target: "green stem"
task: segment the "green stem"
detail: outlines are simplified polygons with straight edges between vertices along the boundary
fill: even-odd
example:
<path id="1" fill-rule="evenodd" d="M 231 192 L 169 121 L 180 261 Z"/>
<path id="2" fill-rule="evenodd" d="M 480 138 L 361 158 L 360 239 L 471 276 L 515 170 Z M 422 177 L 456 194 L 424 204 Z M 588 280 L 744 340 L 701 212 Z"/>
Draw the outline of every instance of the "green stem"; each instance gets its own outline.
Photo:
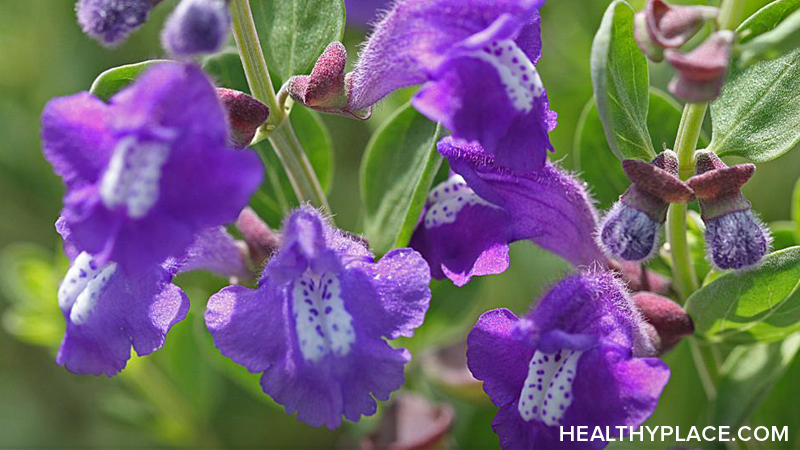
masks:
<path id="1" fill-rule="evenodd" d="M 271 113 L 266 124 L 259 130 L 256 141 L 267 136 L 282 164 L 298 200 L 302 203 L 309 202 L 314 206 L 323 208 L 330 212 L 327 200 L 312 166 L 295 134 L 285 108 L 279 102 L 274 90 L 258 36 L 250 7 L 249 0 L 231 0 L 229 6 L 231 13 L 234 37 L 237 44 L 245 73 L 251 92 L 255 98 L 268 106 Z"/>
<path id="2" fill-rule="evenodd" d="M 321 207 L 331 213 L 325 194 L 307 157 L 293 129 L 289 120 L 284 120 L 269 136 L 269 141 L 281 161 L 298 199 L 302 202 L 308 202 L 317 207 Z"/>
<path id="3" fill-rule="evenodd" d="M 673 277 L 677 291 L 684 302 L 698 287 L 698 282 L 689 250 L 686 229 L 686 219 L 687 205 L 674 203 L 670 205 L 668 216 L 668 237 L 672 262 Z M 687 104 L 683 111 L 675 145 L 675 151 L 678 156 L 680 178 L 684 180 L 690 177 L 694 171 L 694 154 L 701 131 L 704 118 L 707 108 L 707 102 L 697 104 Z"/>
<path id="4" fill-rule="evenodd" d="M 248 0 L 231 0 L 229 5 L 232 19 L 233 33 L 251 92 L 254 97 L 269 107 L 270 113 L 266 126 L 269 131 L 275 128 L 285 118 L 286 114 L 279 106 L 268 69 L 259 40 Z"/>

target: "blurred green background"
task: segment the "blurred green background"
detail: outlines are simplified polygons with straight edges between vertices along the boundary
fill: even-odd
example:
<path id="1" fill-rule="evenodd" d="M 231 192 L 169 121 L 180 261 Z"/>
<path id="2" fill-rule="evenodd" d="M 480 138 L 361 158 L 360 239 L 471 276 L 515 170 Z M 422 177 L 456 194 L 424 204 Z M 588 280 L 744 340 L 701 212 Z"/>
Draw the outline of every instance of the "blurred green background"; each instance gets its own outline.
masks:
<path id="1" fill-rule="evenodd" d="M 59 212 L 63 187 L 42 156 L 39 140 L 39 114 L 48 99 L 88 89 L 93 79 L 106 68 L 164 56 L 157 37 L 164 19 L 177 1 L 167 0 L 155 10 L 149 22 L 118 49 L 107 51 L 82 34 L 74 19 L 74 0 L 0 0 L 0 317 L 0 449 L 33 448 L 351 448 L 376 425 L 377 416 L 333 431 L 308 427 L 296 421 L 260 392 L 256 377 L 217 354 L 201 321 L 205 300 L 226 282 L 201 273 L 181 277 L 178 281 L 193 301 L 189 317 L 172 329 L 163 350 L 143 359 L 134 357 L 122 375 L 112 378 L 72 375 L 54 363 L 54 355 L 64 327 L 56 299 L 56 288 L 67 265 L 53 226 Z M 479 278 L 460 290 L 445 282 L 436 282 L 430 315 L 416 337 L 403 343 L 416 355 L 407 370 L 407 390 L 413 390 L 437 402 L 453 403 L 456 413 L 455 427 L 445 443 L 458 448 L 497 448 L 497 439 L 489 427 L 494 410 L 475 386 L 455 389 L 437 382 L 438 369 L 430 367 L 424 354 L 461 340 L 482 311 L 504 305 L 521 315 L 544 288 L 568 271 L 568 265 L 526 242 L 512 245 L 512 268 L 503 275 Z M 551 137 L 564 166 L 574 168 L 574 134 L 582 109 L 592 94 L 589 72 L 591 42 L 608 0 L 551 0 L 542 10 L 544 54 L 539 66 L 553 108 L 559 115 L 559 125 Z M 358 173 L 362 153 L 371 133 L 409 95 L 407 91 L 386 100 L 368 123 L 332 116 L 324 117 L 335 146 L 335 174 L 330 199 L 339 226 L 357 232 L 361 230 Z M 703 424 L 707 414 L 687 346 L 683 343 L 666 357 L 674 374 L 650 423 L 685 427 Z M 800 151 L 795 150 L 760 168 L 745 192 L 767 223 L 789 219 L 791 190 L 800 168 Z M 798 358 L 752 419 L 752 424 L 790 425 L 790 442 L 760 445 L 752 448 L 800 449 L 800 362 Z M 352 60 L 366 32 L 353 26 L 347 30 L 346 41 Z M 651 84 L 664 89 L 672 73 L 663 66 L 652 66 Z M 671 444 L 635 444 L 629 448 L 667 448 Z M 766 2 L 747 0 L 750 13 Z M 607 153 L 607 147 L 590 150 Z"/>

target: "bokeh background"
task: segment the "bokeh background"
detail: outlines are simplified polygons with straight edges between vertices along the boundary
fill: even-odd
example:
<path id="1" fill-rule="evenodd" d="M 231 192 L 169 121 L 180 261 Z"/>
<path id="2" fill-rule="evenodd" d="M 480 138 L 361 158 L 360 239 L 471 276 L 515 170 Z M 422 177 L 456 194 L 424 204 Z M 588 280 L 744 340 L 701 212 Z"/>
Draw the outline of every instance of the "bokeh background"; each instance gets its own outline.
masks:
<path id="1" fill-rule="evenodd" d="M 163 350 L 145 358 L 134 357 L 122 375 L 113 378 L 72 375 L 53 361 L 64 326 L 57 304 L 56 288 L 67 266 L 53 225 L 59 212 L 63 187 L 42 156 L 39 139 L 39 115 L 48 99 L 88 89 L 93 79 L 107 68 L 164 56 L 158 41 L 158 30 L 177 0 L 167 0 L 155 10 L 149 22 L 117 50 L 105 50 L 81 33 L 74 16 L 74 0 L 0 0 L 0 449 L 45 448 L 154 448 L 158 447 L 291 449 L 298 448 L 353 448 L 375 428 L 382 414 L 333 431 L 309 427 L 296 421 L 260 391 L 256 377 L 218 355 L 202 322 L 205 300 L 226 282 L 203 273 L 181 276 L 178 281 L 193 301 L 189 317 L 172 329 Z M 460 290 L 445 282 L 435 282 L 429 318 L 413 339 L 400 343 L 410 348 L 415 357 L 407 369 L 406 391 L 413 391 L 435 403 L 451 404 L 456 414 L 452 430 L 445 438 L 444 445 L 461 448 L 497 448 L 497 439 L 489 427 L 495 411 L 475 384 L 464 383 L 458 358 L 437 359 L 437 349 L 458 345 L 481 312 L 501 305 L 523 314 L 541 291 L 568 271 L 567 264 L 526 242 L 512 245 L 512 268 L 502 275 L 479 278 Z M 544 54 L 538 66 L 560 123 L 551 136 L 563 165 L 574 169 L 575 132 L 583 107 L 592 94 L 588 61 L 592 40 L 608 0 L 551 0 L 542 10 Z M 371 133 L 410 95 L 406 91 L 386 100 L 368 123 L 330 116 L 324 117 L 335 147 L 335 173 L 329 200 L 341 227 L 358 233 L 361 228 L 358 174 L 361 157 Z M 666 357 L 674 374 L 650 423 L 683 427 L 703 424 L 708 413 L 686 344 L 681 344 Z M 766 222 L 789 220 L 791 189 L 800 171 L 800 151 L 795 150 L 760 168 L 745 192 Z M 800 449 L 800 362 L 798 358 L 752 418 L 751 423 L 790 427 L 790 442 L 760 445 L 752 448 Z M 366 29 L 354 19 L 346 32 L 346 44 L 353 60 Z M 664 89 L 671 74 L 664 66 L 652 66 L 651 84 Z M 670 443 L 636 444 L 625 448 L 667 448 Z M 743 0 L 751 12 L 767 2 L 763 0 Z M 590 151 L 608 152 L 603 146 Z"/>

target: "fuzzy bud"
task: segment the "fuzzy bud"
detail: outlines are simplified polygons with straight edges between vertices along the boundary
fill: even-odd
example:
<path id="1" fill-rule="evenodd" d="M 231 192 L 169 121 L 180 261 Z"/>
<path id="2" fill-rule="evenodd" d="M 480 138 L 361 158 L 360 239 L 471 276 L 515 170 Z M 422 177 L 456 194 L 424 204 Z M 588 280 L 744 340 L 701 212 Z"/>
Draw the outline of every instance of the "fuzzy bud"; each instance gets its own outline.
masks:
<path id="1" fill-rule="evenodd" d="M 660 153 L 651 163 L 637 160 L 623 160 L 623 167 L 632 184 L 604 218 L 599 235 L 601 245 L 609 254 L 627 261 L 644 261 L 655 253 L 662 226 L 666 219 L 666 214 L 669 203 L 685 203 L 693 200 L 693 194 L 690 188 L 678 178 L 678 162 L 675 153 L 669 150 Z"/>
<path id="2" fill-rule="evenodd" d="M 729 167 L 713 152 L 699 150 L 696 154 L 696 174 L 686 182 L 694 189 L 701 206 L 701 215 L 706 226 L 705 238 L 711 262 L 721 269 L 738 269 L 756 264 L 768 251 L 771 239 L 769 233 L 752 212 L 750 202 L 743 196 L 741 189 L 754 173 L 756 167 L 752 164 L 745 164 Z"/>
<path id="3" fill-rule="evenodd" d="M 280 245 L 280 236 L 275 232 L 250 208 L 247 207 L 241 211 L 236 223 L 236 227 L 242 235 L 247 246 L 251 260 L 256 267 L 262 267 Z"/>
<path id="4" fill-rule="evenodd" d="M 220 49 L 225 43 L 230 32 L 231 20 L 225 0 L 182 0 L 168 19 L 161 34 L 162 46 L 172 55 L 176 57 L 191 57 L 203 54 L 212 53 Z"/>
<path id="5" fill-rule="evenodd" d="M 644 9 L 636 14 L 634 21 L 634 35 L 639 46 L 648 57 L 655 62 L 660 62 L 663 58 L 663 48 L 677 48 L 683 45 L 698 32 L 706 21 L 716 18 L 719 12 L 718 8 L 706 6 L 689 6 L 671 5 L 661 0 L 649 0 Z"/>
<path id="6" fill-rule="evenodd" d="M 248 146 L 253 139 L 259 127 L 266 122 L 269 116 L 269 108 L 261 102 L 250 96 L 241 92 L 224 88 L 217 88 L 217 95 L 227 112 L 228 116 L 230 131 L 229 140 L 231 145 L 238 148 L 243 148 Z"/>
<path id="7" fill-rule="evenodd" d="M 648 292 L 641 292 L 634 295 L 632 299 L 641 312 L 645 319 L 655 330 L 658 336 L 658 351 L 662 354 L 672 348 L 684 337 L 694 333 L 694 323 L 682 307 L 668 298 Z"/>
<path id="8" fill-rule="evenodd" d="M 685 53 L 675 50 L 666 50 L 665 55 L 666 59 L 677 71 L 676 75 L 671 81 L 668 87 L 673 94 L 687 102 L 697 102 L 710 101 L 718 97 L 724 82 L 730 58 L 730 52 L 735 34 L 727 29 L 713 34 L 702 44 L 691 52 Z"/>
<path id="9" fill-rule="evenodd" d="M 160 0 L 79 0 L 76 4 L 76 11 L 78 22 L 85 33 L 107 47 L 113 47 L 123 42 L 133 31 L 146 22 L 150 11 Z"/>
<path id="10" fill-rule="evenodd" d="M 286 86 L 288 93 L 293 100 L 313 109 L 327 113 L 344 115 L 360 119 L 368 119 L 371 114 L 371 108 L 356 111 L 349 108 L 349 79 L 345 72 L 347 54 L 344 45 L 339 42 L 332 42 L 324 51 L 317 61 L 310 75 L 300 75 L 290 78 Z"/>

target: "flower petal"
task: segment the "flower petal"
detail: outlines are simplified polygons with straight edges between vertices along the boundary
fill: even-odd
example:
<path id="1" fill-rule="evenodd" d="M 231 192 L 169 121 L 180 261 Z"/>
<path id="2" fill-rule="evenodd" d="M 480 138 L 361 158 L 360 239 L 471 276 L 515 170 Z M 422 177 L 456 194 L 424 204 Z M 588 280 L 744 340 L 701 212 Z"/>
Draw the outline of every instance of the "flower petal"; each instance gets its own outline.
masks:
<path id="1" fill-rule="evenodd" d="M 114 143 L 108 132 L 110 107 L 86 91 L 70 96 L 53 99 L 46 105 L 42 114 L 42 143 L 45 156 L 53 166 L 55 172 L 64 179 L 65 184 L 69 187 L 77 187 L 98 181 L 113 151 Z"/>
<path id="2" fill-rule="evenodd" d="M 480 145 L 461 141 L 448 137 L 439 142 L 438 148 L 440 153 L 447 158 L 453 170 L 463 176 L 469 185 L 481 198 L 502 208 L 509 213 L 513 227 L 510 234 L 510 240 L 529 239 L 540 246 L 562 257 L 574 265 L 590 265 L 596 262 L 604 263 L 608 261 L 596 244 L 594 237 L 597 221 L 597 214 L 587 193 L 581 182 L 552 165 L 546 165 L 539 171 L 519 176 L 494 164 L 495 159 L 484 151 Z"/>
<path id="3" fill-rule="evenodd" d="M 81 314 L 77 315 L 75 310 L 81 300 L 65 309 L 64 314 L 67 321 L 67 329 L 56 359 L 57 363 L 76 373 L 97 375 L 103 373 L 110 377 L 123 369 L 130 357 L 131 345 L 140 356 L 154 352 L 163 345 L 167 331 L 176 323 L 184 318 L 189 308 L 189 300 L 181 289 L 169 283 L 171 276 L 160 267 L 145 274 L 133 275 L 118 267 L 108 279 L 104 286 L 97 286 L 96 297 L 84 299 L 89 303 L 83 304 Z"/>
<path id="4" fill-rule="evenodd" d="M 240 286 L 230 286 L 211 296 L 208 302 L 205 317 L 206 324 L 214 339 L 214 344 L 223 354 L 252 372 L 260 372 L 266 370 L 270 365 L 284 357 L 287 350 L 287 326 L 284 309 L 286 306 L 281 292 L 269 283 L 256 290 L 250 289 Z"/>

